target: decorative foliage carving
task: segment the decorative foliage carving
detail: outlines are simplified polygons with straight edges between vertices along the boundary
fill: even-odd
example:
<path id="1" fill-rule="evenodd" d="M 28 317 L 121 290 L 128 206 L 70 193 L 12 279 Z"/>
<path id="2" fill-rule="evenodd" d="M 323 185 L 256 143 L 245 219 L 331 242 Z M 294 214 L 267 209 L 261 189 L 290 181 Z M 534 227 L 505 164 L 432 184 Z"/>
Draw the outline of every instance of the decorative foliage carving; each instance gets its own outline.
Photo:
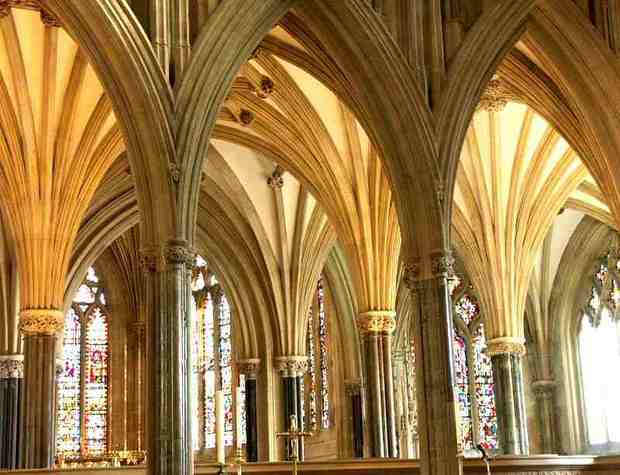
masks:
<path id="1" fill-rule="evenodd" d="M 451 277 L 454 273 L 454 266 L 455 260 L 451 253 L 452 252 L 444 252 L 440 253 L 437 253 L 431 256 L 431 268 L 433 276 L 440 276 Z"/>
<path id="2" fill-rule="evenodd" d="M 487 342 L 487 353 L 490 357 L 502 354 L 513 354 L 521 356 L 525 355 L 526 351 L 525 342 L 523 338 L 519 337 L 501 337 L 492 339 Z"/>
<path id="3" fill-rule="evenodd" d="M 61 25 L 58 19 L 51 13 L 47 10 L 43 8 L 41 8 L 40 17 L 41 15 L 41 20 L 43 24 L 49 27 L 53 27 L 57 28 L 61 27 Z"/>
<path id="4" fill-rule="evenodd" d="M 170 240 L 165 250 L 165 259 L 168 264 L 183 264 L 189 268 L 193 268 L 196 257 L 195 253 L 187 247 L 187 242 L 180 240 Z"/>
<path id="5" fill-rule="evenodd" d="M 363 313 L 358 316 L 357 321 L 358 328 L 364 333 L 392 333 L 396 326 L 395 311 L 369 311 Z"/>
<path id="6" fill-rule="evenodd" d="M 265 99 L 273 93 L 274 89 L 274 83 L 271 78 L 267 77 L 268 76 L 263 76 L 260 83 L 260 86 L 257 92 L 258 97 Z"/>
<path id="7" fill-rule="evenodd" d="M 168 165 L 169 173 L 171 178 L 174 183 L 179 183 L 181 174 L 181 171 L 179 165 L 171 161 Z"/>
<path id="8" fill-rule="evenodd" d="M 19 379 L 23 378 L 23 372 L 24 368 L 23 355 L 5 355 L 0 357 L 0 379 Z"/>
<path id="9" fill-rule="evenodd" d="M 64 316 L 61 311 L 53 309 L 25 309 L 20 312 L 19 330 L 25 335 L 42 334 L 46 334 L 51 335 L 56 333 L 63 329 L 64 323 Z"/>
<path id="10" fill-rule="evenodd" d="M 541 380 L 533 382 L 532 387 L 537 398 L 540 399 L 552 399 L 555 389 L 557 385 L 554 380 Z"/>
<path id="11" fill-rule="evenodd" d="M 239 119 L 240 123 L 244 126 L 250 126 L 254 120 L 255 116 L 256 115 L 252 112 L 246 109 L 242 109 L 239 114 Z"/>
<path id="12" fill-rule="evenodd" d="M 140 265 L 145 272 L 155 272 L 160 271 L 163 269 L 165 261 L 162 253 L 160 247 L 149 247 L 147 248 L 143 248 L 140 252 Z"/>
<path id="13" fill-rule="evenodd" d="M 250 379 L 254 378 L 255 379 L 258 372 L 260 368 L 260 359 L 256 358 L 247 359 L 238 361 L 237 364 L 238 369 L 241 374 L 245 374 Z"/>
<path id="14" fill-rule="evenodd" d="M 503 110 L 507 104 L 508 98 L 505 88 L 498 76 L 494 75 L 487 85 L 478 105 L 478 109 L 490 112 L 499 112 Z"/>
<path id="15" fill-rule="evenodd" d="M 405 286 L 411 291 L 416 291 L 416 283 L 418 282 L 420 275 L 420 264 L 417 262 L 410 262 L 404 265 L 403 279 Z"/>
<path id="16" fill-rule="evenodd" d="M 268 185 L 273 188 L 282 188 L 284 184 L 283 177 L 284 170 L 278 164 L 274 170 L 272 174 L 267 181 Z"/>
<path id="17" fill-rule="evenodd" d="M 307 356 L 303 355 L 294 355 L 290 356 L 281 356 L 275 358 L 275 366 L 278 371 L 282 373 L 283 376 L 300 376 L 306 373 L 308 366 Z"/>

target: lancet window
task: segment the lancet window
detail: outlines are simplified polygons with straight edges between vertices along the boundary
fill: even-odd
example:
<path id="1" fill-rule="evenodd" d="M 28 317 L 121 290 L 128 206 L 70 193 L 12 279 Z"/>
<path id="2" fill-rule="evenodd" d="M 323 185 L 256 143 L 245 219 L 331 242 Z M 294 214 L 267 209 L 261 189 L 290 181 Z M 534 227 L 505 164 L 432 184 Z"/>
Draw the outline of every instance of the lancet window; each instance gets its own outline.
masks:
<path id="1" fill-rule="evenodd" d="M 457 415 L 460 425 L 461 446 L 465 452 L 472 450 L 479 444 L 488 449 L 497 448 L 497 423 L 492 365 L 490 357 L 486 353 L 486 341 L 480 307 L 470 287 L 460 277 L 456 277 L 450 287 L 453 301 L 454 339 L 455 394 L 457 399 Z"/>
<path id="2" fill-rule="evenodd" d="M 225 415 L 224 420 L 224 441 L 226 446 L 231 446 L 233 442 L 234 411 L 233 390 L 236 384 L 232 361 L 232 324 L 230 304 L 219 283 L 202 257 L 197 256 L 192 275 L 192 365 L 194 412 L 193 436 L 195 450 L 215 449 L 216 438 L 215 392 L 219 389 L 223 390 Z M 242 389 L 242 398 L 245 387 L 244 375 L 239 375 L 239 384 Z M 240 435 L 242 443 L 245 443 L 245 428 Z M 245 421 L 244 409 L 242 406 L 242 420 Z"/>
<path id="3" fill-rule="evenodd" d="M 579 330 L 578 341 L 582 383 L 587 439 L 590 450 L 603 453 L 620 451 L 620 408 L 617 403 L 620 392 L 620 381 L 616 378 L 610 378 L 608 368 L 620 367 L 620 263 L 616 252 L 611 251 L 597 263 L 586 305 L 583 310 Z"/>
<path id="4" fill-rule="evenodd" d="M 305 412 L 304 417 L 305 427 L 313 429 L 329 429 L 331 425 L 329 351 L 330 339 L 328 315 L 326 309 L 324 280 L 322 276 L 318 282 L 312 304 L 309 310 L 306 338 L 306 345 L 308 361 L 308 370 L 304 384 Z"/>
<path id="5" fill-rule="evenodd" d="M 70 308 L 66 315 L 63 339 L 63 355 L 62 368 L 58 370 L 57 386 L 56 454 L 66 458 L 73 458 L 103 455 L 108 451 L 108 376 L 109 360 L 108 331 L 109 317 L 104 289 L 101 282 L 92 266 L 78 290 Z"/>

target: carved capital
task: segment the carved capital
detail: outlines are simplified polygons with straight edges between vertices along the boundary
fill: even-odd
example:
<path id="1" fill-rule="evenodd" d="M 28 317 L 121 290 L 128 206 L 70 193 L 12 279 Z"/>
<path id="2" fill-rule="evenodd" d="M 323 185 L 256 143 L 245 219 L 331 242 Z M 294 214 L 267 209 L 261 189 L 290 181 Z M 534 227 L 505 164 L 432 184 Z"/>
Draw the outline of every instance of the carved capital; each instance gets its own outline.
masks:
<path id="1" fill-rule="evenodd" d="M 361 395 L 362 385 L 360 381 L 345 381 L 345 391 L 348 396 L 350 396 Z"/>
<path id="2" fill-rule="evenodd" d="M 501 112 L 507 104 L 508 100 L 508 96 L 505 88 L 498 75 L 494 75 L 487 85 L 478 105 L 478 110 L 481 110 L 489 112 Z"/>
<path id="3" fill-rule="evenodd" d="M 269 186 L 275 189 L 282 188 L 284 184 L 283 177 L 284 170 L 278 164 L 275 168 L 271 176 L 266 180 Z"/>
<path id="4" fill-rule="evenodd" d="M 417 288 L 417 283 L 420 277 L 420 266 L 419 262 L 410 262 L 404 265 L 403 280 L 406 287 L 411 291 L 415 291 Z"/>
<path id="5" fill-rule="evenodd" d="M 534 391 L 536 398 L 539 399 L 548 400 L 553 398 L 554 392 L 557 385 L 554 380 L 540 380 L 533 382 L 532 387 Z"/>
<path id="6" fill-rule="evenodd" d="M 144 341 L 146 326 L 144 321 L 139 320 L 131 323 L 131 329 L 133 332 L 135 336 L 138 341 L 142 342 Z"/>
<path id="7" fill-rule="evenodd" d="M 357 318 L 357 323 L 358 327 L 362 333 L 392 333 L 396 326 L 395 311 L 369 311 L 360 314 Z"/>
<path id="8" fill-rule="evenodd" d="M 19 354 L 12 354 L 10 355 L 0 355 L 0 379 L 19 379 L 23 378 L 24 363 L 23 359 L 23 355 Z"/>
<path id="9" fill-rule="evenodd" d="M 64 328 L 64 316 L 61 311 L 53 309 L 25 309 L 20 312 L 19 331 L 25 335 L 43 334 L 50 335 L 56 334 Z"/>
<path id="10" fill-rule="evenodd" d="M 525 340 L 521 337 L 500 337 L 492 339 L 487 342 L 487 353 L 490 357 L 503 354 L 514 354 L 522 357 L 526 353 Z"/>
<path id="11" fill-rule="evenodd" d="M 431 269 L 433 276 L 439 277 L 440 276 L 451 277 L 454 273 L 454 266 L 455 260 L 451 252 L 439 252 L 431 255 Z"/>
<path id="12" fill-rule="evenodd" d="M 291 377 L 300 376 L 306 373 L 308 366 L 307 356 L 303 355 L 294 355 L 290 356 L 281 356 L 275 358 L 275 368 L 281 373 L 283 377 Z"/>
<path id="13" fill-rule="evenodd" d="M 274 83 L 271 78 L 267 77 L 268 76 L 263 76 L 260 83 L 259 88 L 257 92 L 258 97 L 265 99 L 273 93 L 274 89 Z"/>
<path id="14" fill-rule="evenodd" d="M 190 268 L 193 267 L 195 260 L 195 253 L 189 248 L 184 240 L 170 240 L 165 249 L 165 259 L 168 264 L 182 264 Z"/>
<path id="15" fill-rule="evenodd" d="M 239 360 L 237 363 L 238 370 L 241 374 L 245 374 L 247 379 L 256 379 L 258 372 L 260 368 L 260 359 L 256 358 L 250 358 L 252 359 Z"/>
<path id="16" fill-rule="evenodd" d="M 155 246 L 147 247 L 140 250 L 140 265 L 145 272 L 155 272 L 163 270 L 165 262 L 161 248 Z"/>

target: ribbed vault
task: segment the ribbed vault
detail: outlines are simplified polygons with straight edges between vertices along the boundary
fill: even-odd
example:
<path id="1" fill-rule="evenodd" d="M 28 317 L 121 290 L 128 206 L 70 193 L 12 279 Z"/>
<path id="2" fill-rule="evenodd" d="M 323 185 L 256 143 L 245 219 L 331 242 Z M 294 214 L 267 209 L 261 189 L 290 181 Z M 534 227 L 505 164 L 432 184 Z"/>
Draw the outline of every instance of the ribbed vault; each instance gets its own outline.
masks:
<path id="1" fill-rule="evenodd" d="M 522 340 L 524 335 L 523 318 L 526 296 L 535 258 L 554 218 L 571 196 L 607 213 L 605 205 L 580 192 L 584 186 L 591 186 L 592 181 L 577 155 L 553 127 L 532 109 L 522 104 L 509 102 L 502 110 L 481 110 L 475 114 L 464 145 L 458 170 L 453 213 L 454 242 L 464 262 L 466 269 L 479 293 L 485 311 L 489 338 L 510 337 Z"/>
<path id="2" fill-rule="evenodd" d="M 396 274 L 401 242 L 400 231 L 390 184 L 384 172 L 379 155 L 361 126 L 352 114 L 329 89 L 308 73 L 286 61 L 261 50 L 254 59 L 244 66 L 221 113 L 214 134 L 215 138 L 239 144 L 256 150 L 283 166 L 311 190 L 328 215 L 343 246 L 353 277 L 360 311 L 394 309 L 396 289 Z M 272 85 L 265 91 L 264 84 Z"/>
<path id="3" fill-rule="evenodd" d="M 14 241 L 17 261 L 20 269 L 20 296 L 22 308 L 39 308 L 58 309 L 62 308 L 66 275 L 75 237 L 90 200 L 108 168 L 124 149 L 123 140 L 112 110 L 111 104 L 84 53 L 66 32 L 38 12 L 13 8 L 0 22 L 0 198 L 8 232 Z"/>

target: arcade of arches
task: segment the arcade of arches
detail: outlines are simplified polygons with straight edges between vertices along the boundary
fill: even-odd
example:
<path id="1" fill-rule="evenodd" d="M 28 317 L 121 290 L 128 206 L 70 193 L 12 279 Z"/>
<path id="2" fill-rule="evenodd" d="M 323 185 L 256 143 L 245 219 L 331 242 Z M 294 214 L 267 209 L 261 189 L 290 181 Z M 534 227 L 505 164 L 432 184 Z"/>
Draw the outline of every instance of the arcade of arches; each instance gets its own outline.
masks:
<path id="1" fill-rule="evenodd" d="M 493 473 L 618 473 L 620 463 L 620 257 L 620 3 L 609 0 L 0 0 L 0 470 L 126 467 L 155 475 L 216 474 L 216 447 L 221 439 L 228 460 L 246 459 L 244 470 L 286 474 L 295 456 L 315 472 L 443 474 L 487 473 L 481 455 L 490 456 Z M 291 421 L 310 435 L 291 442 L 277 433 L 289 431 Z"/>

